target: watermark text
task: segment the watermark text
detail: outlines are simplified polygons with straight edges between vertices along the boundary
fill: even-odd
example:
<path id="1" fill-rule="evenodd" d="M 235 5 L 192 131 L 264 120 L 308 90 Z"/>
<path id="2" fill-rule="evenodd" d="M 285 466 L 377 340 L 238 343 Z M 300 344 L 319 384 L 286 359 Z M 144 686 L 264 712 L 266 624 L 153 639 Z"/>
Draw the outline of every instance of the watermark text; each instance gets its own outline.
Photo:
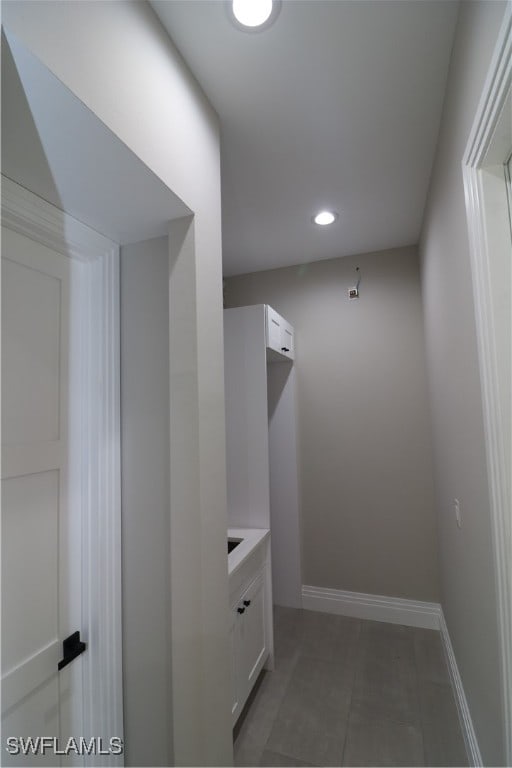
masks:
<path id="1" fill-rule="evenodd" d="M 124 747 L 123 740 L 118 737 L 112 737 L 107 740 L 100 737 L 92 737 L 88 739 L 82 736 L 78 737 L 71 737 L 66 740 L 62 741 L 57 737 L 51 736 L 38 736 L 34 737 L 7 737 L 5 749 L 11 755 L 44 755 L 48 753 L 56 755 L 69 755 L 73 754 L 81 756 L 90 755 L 123 755 Z"/>

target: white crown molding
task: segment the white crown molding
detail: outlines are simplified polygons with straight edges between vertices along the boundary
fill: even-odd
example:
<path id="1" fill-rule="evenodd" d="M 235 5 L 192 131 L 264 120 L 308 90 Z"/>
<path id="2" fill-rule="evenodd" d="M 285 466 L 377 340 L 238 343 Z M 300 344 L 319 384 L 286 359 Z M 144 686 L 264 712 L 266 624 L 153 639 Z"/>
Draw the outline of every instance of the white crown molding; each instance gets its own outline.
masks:
<path id="1" fill-rule="evenodd" d="M 471 766 L 482 766 L 483 764 L 467 700 L 465 694 L 461 678 L 442 609 L 440 615 L 440 629 L 443 647 L 453 690 L 464 740 L 469 761 Z"/>
<path id="2" fill-rule="evenodd" d="M 302 590 L 302 598 L 303 608 L 359 618 L 431 629 L 439 629 L 440 625 L 439 620 L 441 609 L 440 604 L 392 597 L 353 592 L 303 585 Z"/>
<path id="3" fill-rule="evenodd" d="M 479 168 L 492 140 L 494 131 L 504 104 L 510 84 L 512 69 L 512 2 L 507 3 L 505 14 L 494 51 L 490 67 L 482 93 L 476 115 L 468 141 L 462 163 L 464 167 Z"/>
<path id="4" fill-rule="evenodd" d="M 508 2 L 504 19 L 463 159 L 462 166 L 468 226 L 481 385 L 488 474 L 497 600 L 502 688 L 503 723 L 505 738 L 505 759 L 508 765 L 512 764 L 512 530 L 510 511 L 512 502 L 509 481 L 511 469 L 508 465 L 507 453 L 511 448 L 505 444 L 500 393 L 499 354 L 496 338 L 501 320 L 495 316 L 492 283 L 492 269 L 497 263 L 498 253 L 495 240 L 498 223 L 497 206 L 488 202 L 492 176 L 485 173 L 486 167 L 506 162 L 507 143 L 510 152 L 510 128 L 506 113 L 512 97 L 512 4 Z M 502 243 L 508 239 L 508 253 L 510 249 L 510 233 L 504 193 L 502 219 L 503 232 Z M 500 145 L 499 133 L 504 133 L 504 143 Z M 503 117 L 507 125 L 501 130 Z M 493 227 L 487 226 L 492 217 Z M 503 177 L 503 193 L 506 187 Z M 503 259 L 510 258 L 504 252 Z"/>
<path id="5" fill-rule="evenodd" d="M 93 261 L 106 254 L 117 250 L 117 244 L 34 194 L 2 174 L 1 181 L 1 198 L 2 224 L 19 233 L 27 236 L 68 257 L 85 262 Z"/>

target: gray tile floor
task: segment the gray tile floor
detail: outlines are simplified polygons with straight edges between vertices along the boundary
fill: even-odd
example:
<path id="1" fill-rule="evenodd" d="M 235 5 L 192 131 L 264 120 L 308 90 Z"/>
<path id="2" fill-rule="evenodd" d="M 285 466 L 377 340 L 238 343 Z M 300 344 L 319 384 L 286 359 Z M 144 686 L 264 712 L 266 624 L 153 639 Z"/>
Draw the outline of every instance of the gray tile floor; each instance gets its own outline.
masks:
<path id="1" fill-rule="evenodd" d="M 464 766 L 468 764 L 454 700 L 438 632 L 295 609 L 276 608 L 274 622 L 276 663 L 274 672 L 263 672 L 235 729 L 235 766 Z"/>

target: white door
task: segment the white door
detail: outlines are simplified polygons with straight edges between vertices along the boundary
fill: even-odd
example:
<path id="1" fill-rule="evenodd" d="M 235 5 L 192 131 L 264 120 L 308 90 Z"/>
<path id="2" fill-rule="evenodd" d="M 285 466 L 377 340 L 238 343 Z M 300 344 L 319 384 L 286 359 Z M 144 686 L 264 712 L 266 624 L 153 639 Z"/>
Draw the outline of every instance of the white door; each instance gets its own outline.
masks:
<path id="1" fill-rule="evenodd" d="M 62 751 L 69 737 L 79 737 L 82 732 L 82 654 L 58 672 L 58 664 L 63 657 L 63 640 L 77 630 L 83 633 L 81 603 L 81 521 L 77 478 L 69 457 L 76 427 L 70 415 L 70 362 L 79 350 L 70 350 L 70 281 L 73 262 L 43 245 L 3 227 L 2 232 L 2 556 L 1 664 L 2 678 L 2 765 L 64 765 L 82 762 L 72 751 L 70 758 L 55 754 L 55 746 Z M 37 743 L 37 737 L 46 737 L 46 741 Z"/>

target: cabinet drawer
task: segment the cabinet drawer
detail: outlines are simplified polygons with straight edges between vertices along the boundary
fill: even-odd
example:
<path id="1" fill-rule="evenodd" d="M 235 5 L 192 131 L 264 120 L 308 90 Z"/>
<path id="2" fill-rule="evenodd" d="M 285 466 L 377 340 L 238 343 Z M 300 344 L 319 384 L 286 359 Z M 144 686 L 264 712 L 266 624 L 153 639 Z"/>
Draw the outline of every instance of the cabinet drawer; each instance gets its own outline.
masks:
<path id="1" fill-rule="evenodd" d="M 258 573 L 263 568 L 267 554 L 267 539 L 266 539 L 258 545 L 236 572 L 229 577 L 230 605 L 233 606 L 242 594 L 252 582 Z"/>

